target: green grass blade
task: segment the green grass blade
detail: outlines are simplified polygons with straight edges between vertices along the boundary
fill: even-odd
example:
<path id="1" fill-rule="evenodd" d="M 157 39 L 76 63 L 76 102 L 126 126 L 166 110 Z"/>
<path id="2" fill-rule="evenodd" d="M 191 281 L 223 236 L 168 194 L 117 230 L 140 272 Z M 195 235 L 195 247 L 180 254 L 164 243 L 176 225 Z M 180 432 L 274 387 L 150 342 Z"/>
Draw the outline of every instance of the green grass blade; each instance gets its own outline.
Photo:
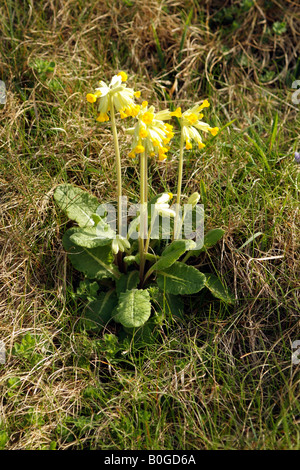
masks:
<path id="1" fill-rule="evenodd" d="M 270 144 L 269 148 L 270 150 L 271 151 L 275 142 L 277 134 L 278 126 L 278 114 L 277 111 L 273 122 L 271 138 L 270 139 Z"/>
<path id="2" fill-rule="evenodd" d="M 261 161 L 269 173 L 270 171 L 271 173 L 271 169 L 266 155 L 262 149 L 260 145 L 247 134 L 246 135 L 251 143 L 253 144 L 258 153 L 261 158 Z"/>
<path id="3" fill-rule="evenodd" d="M 156 29 L 153 23 L 152 24 L 152 29 L 157 51 L 160 63 L 162 69 L 165 69 L 166 66 L 164 54 L 161 47 L 159 39 L 157 33 Z"/>
<path id="4" fill-rule="evenodd" d="M 181 40 L 180 45 L 178 57 L 178 63 L 179 65 L 182 59 L 182 53 L 185 41 L 188 28 L 191 22 L 192 17 L 193 13 L 193 9 L 192 7 L 189 13 L 185 22 L 185 24 Z"/>

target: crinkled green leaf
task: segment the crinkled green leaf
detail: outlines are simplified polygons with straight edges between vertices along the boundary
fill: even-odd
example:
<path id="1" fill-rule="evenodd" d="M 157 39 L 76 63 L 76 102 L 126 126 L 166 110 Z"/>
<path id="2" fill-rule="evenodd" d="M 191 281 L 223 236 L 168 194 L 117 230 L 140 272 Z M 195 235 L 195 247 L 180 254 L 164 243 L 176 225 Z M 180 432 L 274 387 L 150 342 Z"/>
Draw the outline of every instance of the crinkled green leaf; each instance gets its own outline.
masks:
<path id="1" fill-rule="evenodd" d="M 200 291 L 205 285 L 205 275 L 193 267 L 180 262 L 175 262 L 172 266 L 166 269 L 159 271 L 157 278 L 157 283 L 161 290 L 176 295 L 180 294 L 183 295 L 188 294 L 192 294 Z"/>
<path id="2" fill-rule="evenodd" d="M 151 307 L 150 296 L 147 290 L 136 289 L 132 289 L 120 294 L 118 306 L 115 311 L 116 314 L 114 318 L 117 322 L 121 323 L 124 326 L 129 328 L 140 327 L 147 321 L 150 316 L 151 312 Z"/>
<path id="3" fill-rule="evenodd" d="M 110 244 L 112 240 L 116 235 L 115 231 L 111 229 L 110 225 L 106 223 L 101 219 L 100 219 L 97 226 L 82 228 L 79 229 L 70 237 L 72 242 L 79 246 L 89 248 L 94 248 L 100 246 L 104 246 Z"/>
<path id="4" fill-rule="evenodd" d="M 80 227 L 94 226 L 94 222 L 92 218 L 92 214 L 96 212 L 99 206 L 99 202 L 96 197 L 81 189 L 70 184 L 62 184 L 56 188 L 54 194 L 54 198 L 59 207 L 67 214 L 69 218 L 77 222 Z"/>
<path id="5" fill-rule="evenodd" d="M 84 273 L 86 277 L 90 279 L 119 278 L 120 274 L 116 266 L 112 264 L 114 258 L 111 249 L 109 245 L 93 248 L 80 247 L 72 243 L 71 236 L 79 230 L 81 230 L 76 227 L 68 230 L 64 235 L 62 241 L 64 247 L 73 266 L 79 271 Z"/>

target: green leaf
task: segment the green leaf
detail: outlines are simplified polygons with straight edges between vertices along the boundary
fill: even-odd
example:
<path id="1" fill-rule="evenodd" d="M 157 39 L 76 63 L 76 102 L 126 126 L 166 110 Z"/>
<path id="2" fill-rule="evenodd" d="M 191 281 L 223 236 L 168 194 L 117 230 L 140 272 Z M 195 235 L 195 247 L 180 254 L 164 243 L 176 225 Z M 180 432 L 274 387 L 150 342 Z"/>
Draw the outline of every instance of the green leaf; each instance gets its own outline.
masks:
<path id="1" fill-rule="evenodd" d="M 86 308 L 84 314 L 85 319 L 91 321 L 91 329 L 96 327 L 97 329 L 105 327 L 108 322 L 113 319 L 113 311 L 117 305 L 118 301 L 117 295 L 115 290 L 111 290 L 108 292 L 101 292 L 97 299 L 89 303 Z M 87 322 L 87 326 L 89 326 L 89 322 Z"/>
<path id="2" fill-rule="evenodd" d="M 124 257 L 123 260 L 128 266 L 134 263 L 140 264 L 140 255 L 139 253 L 135 255 L 129 255 Z M 148 254 L 145 254 L 145 259 L 148 261 L 155 262 L 158 258 L 159 257 L 150 253 L 146 253 Z"/>
<path id="3" fill-rule="evenodd" d="M 162 253 L 160 258 L 151 268 L 151 273 L 155 270 L 160 270 L 165 269 L 171 266 L 181 256 L 187 251 L 192 249 L 197 245 L 193 240 L 176 240 L 166 247 Z"/>
<path id="4" fill-rule="evenodd" d="M 183 317 L 183 313 L 184 307 L 182 299 L 179 295 L 175 295 L 163 292 L 157 287 L 151 287 L 148 289 L 150 294 L 152 302 L 158 306 L 158 310 L 162 312 L 163 314 L 180 319 L 184 318 Z"/>
<path id="5" fill-rule="evenodd" d="M 161 290 L 162 290 L 175 295 L 181 294 L 183 295 L 188 294 L 192 294 L 200 291 L 204 287 L 205 283 L 205 275 L 200 272 L 195 268 L 180 262 L 175 262 L 172 266 L 159 272 L 157 278 L 157 283 Z"/>
<path id="6" fill-rule="evenodd" d="M 220 299 L 229 304 L 234 303 L 234 299 L 233 295 L 229 292 L 227 288 L 225 288 L 221 282 L 218 277 L 212 274 L 205 274 L 205 286 L 211 291 L 214 296 Z"/>
<path id="7" fill-rule="evenodd" d="M 93 226 L 94 222 L 92 218 L 92 214 L 96 212 L 99 205 L 98 199 L 87 192 L 77 187 L 75 187 L 70 184 L 62 184 L 56 188 L 54 194 L 54 198 L 59 207 L 67 214 L 69 218 L 77 222 L 80 227 Z"/>
<path id="8" fill-rule="evenodd" d="M 137 271 L 132 271 L 126 274 L 122 274 L 120 278 L 116 281 L 116 290 L 118 295 L 119 295 L 127 290 L 130 290 L 136 288 L 139 283 L 139 272 Z"/>
<path id="9" fill-rule="evenodd" d="M 92 227 L 83 228 L 79 228 L 71 237 L 71 241 L 77 245 L 82 247 L 91 248 L 108 245 L 116 235 L 115 231 L 111 229 L 111 227 L 101 219 L 100 219 L 97 225 Z"/>
<path id="10" fill-rule="evenodd" d="M 99 285 L 96 281 L 92 281 L 88 279 L 83 279 L 85 280 L 81 281 L 76 291 L 76 296 L 84 300 L 88 300 L 90 302 L 97 299 L 97 293 L 99 289 Z"/>
<path id="11" fill-rule="evenodd" d="M 137 255 L 128 255 L 123 258 L 123 260 L 127 266 L 129 266 L 135 263 L 137 263 Z"/>
<path id="12" fill-rule="evenodd" d="M 115 321 L 119 322 L 125 327 L 131 328 L 135 327 L 139 327 L 143 325 L 149 318 L 151 313 L 151 309 L 150 296 L 147 290 L 132 289 L 120 294 L 119 304 L 115 311 L 116 312 Z"/>
<path id="13" fill-rule="evenodd" d="M 125 338 L 129 339 L 130 343 L 134 345 L 134 349 L 155 343 L 156 342 L 159 331 L 157 328 L 157 322 L 155 318 L 151 317 L 145 324 L 138 328 L 128 328 L 124 327 Z"/>
<path id="14" fill-rule="evenodd" d="M 110 246 L 105 246 L 93 248 L 92 249 L 78 246 L 73 243 L 71 239 L 71 236 L 80 229 L 75 227 L 68 230 L 64 235 L 62 241 L 64 247 L 73 266 L 79 271 L 84 273 L 86 277 L 90 279 L 119 278 L 120 274 L 116 266 L 112 264 L 114 258 Z"/>
<path id="15" fill-rule="evenodd" d="M 200 189 L 201 201 L 204 206 L 206 205 L 207 201 L 207 196 L 205 184 L 203 180 L 200 180 Z"/>
<path id="16" fill-rule="evenodd" d="M 219 229 L 213 229 L 206 233 L 204 237 L 204 243 L 202 248 L 198 250 L 191 250 L 187 255 L 184 260 L 185 261 L 191 256 L 197 256 L 201 253 L 205 251 L 213 246 L 218 243 L 218 241 L 222 238 L 224 234 L 224 230 L 217 228 Z"/>
<path id="17" fill-rule="evenodd" d="M 224 230 L 217 228 L 218 229 L 213 229 L 206 233 L 206 234 L 204 237 L 204 248 L 205 250 L 213 246 L 218 243 L 218 242 L 223 236 L 225 232 L 224 231 Z"/>
<path id="18" fill-rule="evenodd" d="M 272 26 L 272 29 L 274 33 L 280 35 L 284 34 L 287 30 L 286 24 L 283 20 L 283 22 L 276 21 L 278 22 L 274 22 Z"/>
<path id="19" fill-rule="evenodd" d="M 8 434 L 3 430 L 1 430 L 0 433 L 0 450 L 4 450 L 5 447 L 7 442 L 8 442 L 9 438 Z"/>

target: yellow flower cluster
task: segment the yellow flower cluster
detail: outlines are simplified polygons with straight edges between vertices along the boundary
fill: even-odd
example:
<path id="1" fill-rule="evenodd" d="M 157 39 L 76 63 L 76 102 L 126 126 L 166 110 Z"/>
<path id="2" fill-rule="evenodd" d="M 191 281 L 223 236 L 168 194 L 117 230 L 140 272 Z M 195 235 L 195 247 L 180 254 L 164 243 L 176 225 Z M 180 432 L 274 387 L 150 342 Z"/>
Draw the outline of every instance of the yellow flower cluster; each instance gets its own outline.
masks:
<path id="1" fill-rule="evenodd" d="M 185 139 L 186 149 L 192 149 L 192 145 L 191 141 L 197 142 L 199 150 L 200 149 L 206 146 L 202 141 L 202 139 L 198 131 L 210 132 L 214 136 L 218 134 L 219 128 L 217 127 L 212 128 L 210 125 L 202 121 L 203 115 L 202 110 L 210 106 L 209 102 L 205 99 L 201 105 L 196 105 L 183 113 L 180 121 L 183 135 Z"/>
<path id="2" fill-rule="evenodd" d="M 87 93 L 86 98 L 89 103 L 98 103 L 98 113 L 97 122 L 104 122 L 109 120 L 108 112 L 110 112 L 111 101 L 117 111 L 120 112 L 122 118 L 130 116 L 136 116 L 141 108 L 134 103 L 134 98 L 139 96 L 141 92 L 134 92 L 134 90 L 126 87 L 127 74 L 122 71 L 113 77 L 109 85 L 102 81 L 99 82 L 99 86 L 94 93 Z"/>
<path id="3" fill-rule="evenodd" d="M 129 153 L 129 157 L 133 158 L 137 155 L 146 151 L 148 155 L 153 156 L 158 154 L 159 160 L 162 161 L 166 159 L 169 148 L 168 144 L 174 135 L 173 130 L 173 126 L 163 121 L 169 120 L 174 116 L 180 116 L 181 114 L 180 108 L 173 112 L 166 110 L 155 113 L 155 108 L 152 106 L 148 107 L 148 102 L 144 101 L 138 114 L 137 115 L 137 122 L 135 126 L 127 131 L 129 134 L 133 135 L 133 142 L 131 152 Z"/>
<path id="4" fill-rule="evenodd" d="M 209 132 L 214 136 L 219 132 L 219 127 L 210 127 L 210 125 L 202 121 L 203 115 L 202 110 L 210 106 L 208 101 L 204 100 L 202 104 L 194 106 L 183 113 L 181 112 L 181 108 L 177 108 L 174 112 L 167 110 L 156 112 L 154 106 L 149 106 L 146 100 L 140 105 L 135 104 L 134 99 L 140 97 L 141 92 L 126 87 L 127 75 L 124 71 L 120 71 L 117 75 L 113 76 L 109 85 L 102 81 L 99 82 L 99 86 L 94 93 L 87 93 L 86 98 L 89 103 L 97 103 L 98 114 L 97 121 L 102 122 L 108 121 L 111 103 L 119 114 L 122 119 L 129 117 L 135 117 L 137 121 L 135 126 L 126 131 L 133 136 L 133 142 L 129 157 L 133 158 L 137 155 L 146 151 L 149 156 L 153 156 L 158 155 L 160 161 L 165 160 L 169 149 L 168 145 L 174 134 L 172 125 L 164 121 L 170 120 L 173 116 L 179 118 L 186 149 L 192 149 L 192 141 L 197 142 L 199 150 L 205 146 L 198 131 Z"/>

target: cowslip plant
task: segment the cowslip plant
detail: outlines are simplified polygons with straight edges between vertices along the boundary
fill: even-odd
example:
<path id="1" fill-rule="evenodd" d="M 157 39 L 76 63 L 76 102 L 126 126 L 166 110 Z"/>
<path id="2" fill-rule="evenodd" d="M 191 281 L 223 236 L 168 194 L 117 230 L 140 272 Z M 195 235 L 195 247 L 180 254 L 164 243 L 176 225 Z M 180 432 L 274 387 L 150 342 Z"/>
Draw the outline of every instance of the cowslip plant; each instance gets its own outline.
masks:
<path id="1" fill-rule="evenodd" d="M 63 245 L 74 268 L 83 273 L 84 277 L 78 289 L 78 295 L 86 301 L 84 314 L 88 328 L 100 330 L 113 321 L 119 332 L 126 335 L 139 334 L 145 337 L 152 337 L 156 324 L 160 324 L 167 315 L 180 318 L 183 314 L 183 305 L 181 297 L 196 294 L 206 288 L 216 297 L 230 304 L 234 299 L 215 274 L 203 273 L 187 262 L 191 256 L 197 256 L 217 243 L 225 233 L 220 229 L 214 229 L 203 235 L 203 206 L 199 204 L 200 195 L 196 192 L 189 196 L 185 205 L 181 208 L 181 195 L 184 151 L 192 149 L 192 142 L 196 142 L 199 149 L 205 147 L 200 132 L 209 132 L 215 136 L 219 129 L 202 121 L 202 110 L 209 106 L 207 99 L 184 112 L 179 107 L 174 111 L 165 110 L 157 111 L 144 100 L 140 105 L 134 101 L 140 97 L 140 92 L 126 86 L 127 73 L 121 72 L 112 78 L 109 85 L 102 81 L 93 93 L 87 93 L 87 101 L 92 104 L 97 112 L 97 121 L 101 123 L 110 122 L 114 143 L 117 180 L 117 198 L 116 205 L 98 201 L 96 197 L 78 187 L 67 184 L 58 185 L 53 196 L 57 204 L 77 225 L 67 230 L 63 237 Z M 170 122 L 175 116 L 180 125 L 180 142 L 176 204 L 171 205 L 174 194 L 166 192 L 149 199 L 148 176 L 148 160 L 157 156 L 160 162 L 165 161 L 176 131 Z M 134 121 L 126 131 L 133 141 L 128 156 L 139 164 L 139 204 L 128 207 L 127 200 L 122 191 L 122 174 L 117 125 L 119 121 L 128 118 Z"/>

